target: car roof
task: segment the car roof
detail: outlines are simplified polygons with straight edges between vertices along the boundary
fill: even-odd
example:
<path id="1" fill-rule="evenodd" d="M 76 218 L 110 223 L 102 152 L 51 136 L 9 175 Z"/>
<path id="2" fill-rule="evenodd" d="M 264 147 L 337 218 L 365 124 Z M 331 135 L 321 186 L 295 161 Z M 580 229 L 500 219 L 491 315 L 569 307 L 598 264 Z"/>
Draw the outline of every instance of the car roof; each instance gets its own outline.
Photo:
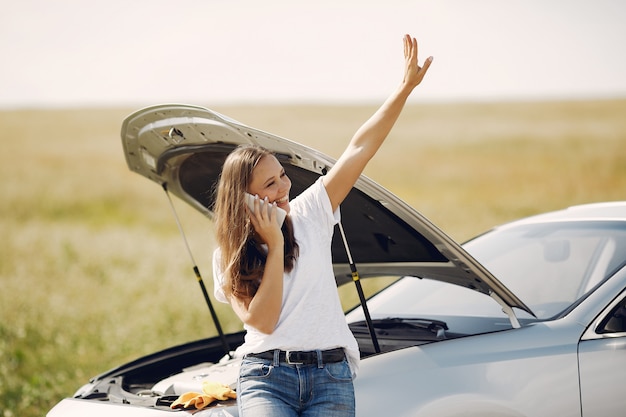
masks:
<path id="1" fill-rule="evenodd" d="M 256 144 L 271 150 L 280 161 L 292 182 L 292 199 L 332 167 L 336 161 L 313 149 L 278 136 L 249 127 L 211 110 L 202 107 L 178 104 L 165 104 L 142 109 L 128 116 L 123 122 L 121 134 L 126 161 L 131 170 L 157 183 L 193 207 L 211 217 L 214 198 L 213 191 L 226 156 L 239 145 Z M 498 302 L 532 313 L 528 307 L 455 242 L 423 216 L 397 197 L 362 174 L 341 206 L 343 231 L 353 259 L 361 277 L 388 275 L 410 275 L 443 281 L 462 286 L 493 296 Z M 334 270 L 338 286 L 353 279 L 344 244 L 339 233 L 335 233 L 332 244 Z"/>
<path id="2" fill-rule="evenodd" d="M 579 222 L 602 221 L 622 221 L 626 222 L 626 201 L 615 201 L 611 202 L 591 203 L 571 206 L 564 209 L 557 210 L 535 215 L 503 224 L 493 229 L 506 229 L 524 225 L 560 222 Z"/>

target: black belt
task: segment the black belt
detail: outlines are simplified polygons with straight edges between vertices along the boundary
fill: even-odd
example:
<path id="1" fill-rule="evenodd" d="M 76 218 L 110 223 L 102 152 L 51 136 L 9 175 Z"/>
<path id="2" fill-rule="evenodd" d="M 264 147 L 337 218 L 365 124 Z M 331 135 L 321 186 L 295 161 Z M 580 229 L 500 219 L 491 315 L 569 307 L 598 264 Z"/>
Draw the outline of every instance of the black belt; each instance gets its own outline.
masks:
<path id="1" fill-rule="evenodd" d="M 299 364 L 310 365 L 318 363 L 317 351 L 287 351 L 279 350 L 279 361 L 290 364 Z M 322 363 L 334 363 L 343 361 L 345 358 L 345 354 L 343 348 L 336 348 L 334 349 L 321 351 L 321 359 Z M 263 352 L 247 354 L 246 356 L 269 360 L 273 360 L 275 351 L 273 350 Z"/>

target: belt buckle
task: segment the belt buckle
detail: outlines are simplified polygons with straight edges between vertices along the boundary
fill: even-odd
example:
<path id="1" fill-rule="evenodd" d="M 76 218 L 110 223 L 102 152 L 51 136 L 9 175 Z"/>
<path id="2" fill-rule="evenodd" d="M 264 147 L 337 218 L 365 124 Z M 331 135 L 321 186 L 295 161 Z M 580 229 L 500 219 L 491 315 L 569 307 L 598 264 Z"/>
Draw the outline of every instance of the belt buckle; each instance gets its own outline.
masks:
<path id="1" fill-rule="evenodd" d="M 301 362 L 292 361 L 291 359 L 291 355 L 292 351 L 287 350 L 285 354 L 285 359 L 287 364 L 293 365 L 304 364 L 304 362 L 299 361 Z"/>

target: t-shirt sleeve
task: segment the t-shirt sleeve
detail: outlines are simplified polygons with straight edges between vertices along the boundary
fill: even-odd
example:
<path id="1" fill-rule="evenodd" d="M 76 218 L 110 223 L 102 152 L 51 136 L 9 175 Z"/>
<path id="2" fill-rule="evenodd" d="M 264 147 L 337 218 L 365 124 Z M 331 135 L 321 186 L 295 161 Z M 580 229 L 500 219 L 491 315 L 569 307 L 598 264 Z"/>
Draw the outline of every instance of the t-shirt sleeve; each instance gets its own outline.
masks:
<path id="1" fill-rule="evenodd" d="M 214 291 L 214 295 L 217 301 L 224 303 L 228 303 L 228 301 L 223 290 L 224 279 L 224 275 L 222 271 L 221 272 L 220 261 L 221 252 L 218 247 L 213 253 L 212 265 L 213 273 Z"/>
<path id="2" fill-rule="evenodd" d="M 292 205 L 292 212 L 296 211 L 299 216 L 311 219 L 316 219 L 324 223 L 319 223 L 319 226 L 324 226 L 323 229 L 331 238 L 335 225 L 339 222 L 341 217 L 339 208 L 333 212 L 330 199 L 322 181 L 323 177 L 319 177 L 314 183 L 293 200 Z"/>
<path id="3" fill-rule="evenodd" d="M 324 177 L 320 177 L 317 181 L 318 185 L 321 189 L 319 194 L 322 204 L 324 208 L 324 212 L 327 213 L 329 221 L 333 226 L 340 222 L 341 218 L 340 209 L 340 205 L 333 213 L 331 202 L 323 182 L 322 179 Z"/>

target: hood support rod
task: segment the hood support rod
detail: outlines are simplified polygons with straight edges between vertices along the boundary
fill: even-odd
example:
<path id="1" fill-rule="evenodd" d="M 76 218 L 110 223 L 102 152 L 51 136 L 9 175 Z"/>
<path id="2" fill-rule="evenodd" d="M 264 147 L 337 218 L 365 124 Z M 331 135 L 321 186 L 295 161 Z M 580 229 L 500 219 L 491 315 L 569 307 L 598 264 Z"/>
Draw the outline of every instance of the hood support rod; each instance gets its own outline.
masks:
<path id="1" fill-rule="evenodd" d="M 218 318 L 211 301 L 205 285 L 190 248 L 180 220 L 167 188 L 167 184 L 163 183 L 162 185 L 168 200 L 178 227 L 184 242 L 187 251 L 193 265 L 193 270 L 202 291 L 205 300 L 209 308 L 212 319 L 221 340 L 222 346 L 227 356 L 232 359 L 232 356 L 230 352 L 230 348 L 222 329 Z"/>
<path id="2" fill-rule="evenodd" d="M 339 221 L 338 225 L 346 252 L 348 259 L 352 275 L 352 278 L 355 284 L 360 301 L 364 314 L 366 322 L 374 348 L 376 353 L 380 353 L 380 349 L 378 341 L 367 305 L 366 299 L 364 295 L 358 271 L 352 257 L 351 253 L 341 221 Z"/>

